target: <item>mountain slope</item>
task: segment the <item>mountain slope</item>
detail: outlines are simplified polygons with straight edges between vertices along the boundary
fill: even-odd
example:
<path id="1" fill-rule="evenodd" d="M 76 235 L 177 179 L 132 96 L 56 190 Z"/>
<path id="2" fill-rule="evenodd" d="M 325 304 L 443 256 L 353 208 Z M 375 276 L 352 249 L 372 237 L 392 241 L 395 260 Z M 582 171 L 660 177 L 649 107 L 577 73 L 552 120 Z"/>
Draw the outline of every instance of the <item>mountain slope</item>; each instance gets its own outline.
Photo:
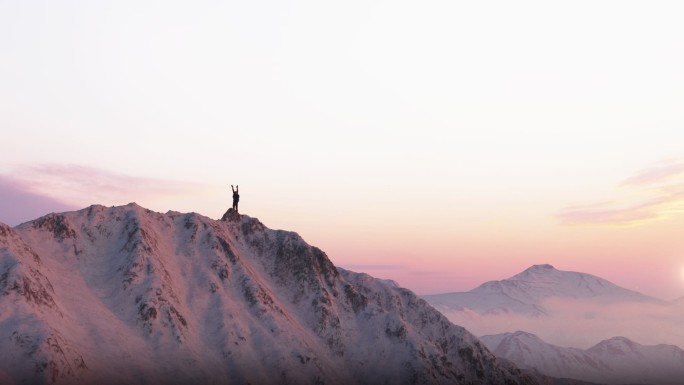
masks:
<path id="1" fill-rule="evenodd" d="M 601 342 L 586 350 L 562 347 L 546 343 L 535 335 L 519 331 L 514 333 L 508 333 L 480 337 L 482 341 L 497 356 L 511 361 L 522 368 L 535 369 L 544 374 L 555 377 L 570 378 L 612 384 L 637 384 L 670 385 L 680 384 L 684 374 L 684 350 L 672 345 L 661 345 L 643 346 L 623 337 L 615 337 Z"/>
<path id="2" fill-rule="evenodd" d="M 56 293 L 49 279 L 44 273 L 46 268 L 40 257 L 12 228 L 0 223 L 0 296 L 0 340 L 4 341 L 0 354 L 0 377 L 5 384 L 10 378 L 19 383 L 31 383 L 36 374 L 53 382 L 78 376 L 86 367 L 81 354 L 68 345 L 60 330 L 43 321 L 45 318 L 64 319 L 64 312 L 56 300 Z"/>
<path id="3" fill-rule="evenodd" d="M 557 270 L 552 265 L 535 265 L 510 278 L 498 281 L 489 281 L 470 291 L 423 296 L 423 298 L 438 309 L 447 311 L 468 309 L 481 314 L 519 314 L 536 317 L 549 316 L 549 310 L 544 305 L 544 300 L 553 299 L 591 300 L 600 303 L 631 302 L 664 304 L 664 302 L 637 292 L 622 288 L 608 281 L 590 274 Z"/>
<path id="4" fill-rule="evenodd" d="M 229 210 L 220 222 L 195 214 L 157 213 L 132 204 L 121 207 L 92 206 L 80 211 L 47 216 L 12 228 L 0 226 L 0 340 L 12 342 L 0 352 L 0 380 L 17 383 L 99 384 L 142 383 L 267 384 L 365 384 L 531 384 L 537 382 L 509 364 L 498 361 L 472 334 L 454 324 L 412 293 L 368 276 L 336 268 L 322 251 L 305 243 L 295 232 L 270 230 L 257 220 Z"/>

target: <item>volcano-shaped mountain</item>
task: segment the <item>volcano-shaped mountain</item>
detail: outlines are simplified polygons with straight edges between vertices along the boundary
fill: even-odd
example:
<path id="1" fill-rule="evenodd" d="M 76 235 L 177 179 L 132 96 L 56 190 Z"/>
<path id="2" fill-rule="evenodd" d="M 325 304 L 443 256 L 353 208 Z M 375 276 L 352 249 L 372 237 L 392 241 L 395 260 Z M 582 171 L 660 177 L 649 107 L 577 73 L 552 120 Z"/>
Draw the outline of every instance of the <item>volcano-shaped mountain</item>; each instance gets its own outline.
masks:
<path id="1" fill-rule="evenodd" d="M 487 282 L 468 292 L 458 292 L 423 296 L 430 304 L 443 311 L 459 311 L 468 309 L 484 315 L 491 314 L 518 314 L 537 317 L 549 315 L 543 301 L 550 299 L 590 300 L 599 303 L 615 303 L 619 302 L 665 304 L 665 302 L 618 286 L 602 278 L 586 273 L 559 270 L 548 264 L 532 266 L 524 271 L 507 279 Z"/>

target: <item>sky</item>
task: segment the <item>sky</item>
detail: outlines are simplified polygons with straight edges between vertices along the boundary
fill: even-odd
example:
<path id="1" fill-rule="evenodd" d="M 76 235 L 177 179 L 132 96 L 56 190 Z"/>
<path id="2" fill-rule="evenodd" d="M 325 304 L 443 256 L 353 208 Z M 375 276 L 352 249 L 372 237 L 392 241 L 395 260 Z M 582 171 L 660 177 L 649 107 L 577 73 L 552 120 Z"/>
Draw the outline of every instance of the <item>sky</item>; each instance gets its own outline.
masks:
<path id="1" fill-rule="evenodd" d="M 15 225 L 48 213 L 82 208 L 91 204 L 118 205 L 134 202 L 157 211 L 195 212 L 218 219 L 231 205 L 230 184 L 240 185 L 240 212 L 262 220 L 269 227 L 295 231 L 326 252 L 336 265 L 392 280 L 420 294 L 470 290 L 484 281 L 508 278 L 533 264 L 548 263 L 559 269 L 595 274 L 627 288 L 668 300 L 684 296 L 684 243 L 679 232 L 684 222 L 684 75 L 684 4 L 678 1 L 342 1 L 75 1 L 0 0 L 0 222 Z"/>

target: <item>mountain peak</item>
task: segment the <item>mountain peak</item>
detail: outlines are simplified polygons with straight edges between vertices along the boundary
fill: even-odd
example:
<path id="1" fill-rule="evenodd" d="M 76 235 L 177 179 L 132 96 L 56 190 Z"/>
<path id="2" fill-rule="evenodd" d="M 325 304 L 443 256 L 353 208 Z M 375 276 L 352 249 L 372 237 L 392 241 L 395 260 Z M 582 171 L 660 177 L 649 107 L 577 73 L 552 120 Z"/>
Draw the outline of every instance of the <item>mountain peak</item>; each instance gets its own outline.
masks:
<path id="1" fill-rule="evenodd" d="M 323 251 L 306 243 L 296 232 L 269 229 L 256 219 L 229 209 L 219 221 L 194 213 L 157 213 L 133 203 L 116 207 L 94 205 L 79 211 L 49 215 L 13 228 L 0 225 L 0 309 L 10 317 L 0 319 L 0 335 L 6 342 L 0 355 L 0 382 L 23 382 L 90 383 L 218 383 L 233 377 L 236 383 L 280 384 L 413 383 L 532 384 L 536 382 L 511 365 L 498 361 L 472 334 L 451 322 L 410 291 L 369 276 L 336 268 Z"/>
<path id="2" fill-rule="evenodd" d="M 538 265 L 534 265 L 527 269 L 525 270 L 528 271 L 547 271 L 556 270 L 555 267 L 549 264 L 536 264 Z"/>
<path id="3" fill-rule="evenodd" d="M 627 346 L 632 347 L 640 345 L 626 337 L 622 336 L 615 336 L 602 341 L 598 343 L 595 347 L 598 346 Z"/>
<path id="4" fill-rule="evenodd" d="M 229 208 L 224 214 L 221 219 L 223 221 L 235 222 L 240 220 L 240 215 L 237 211 L 232 208 Z"/>
<path id="5" fill-rule="evenodd" d="M 511 280 L 520 280 L 525 281 L 536 280 L 543 277 L 547 277 L 562 272 L 558 270 L 553 266 L 549 264 L 538 264 L 530 267 L 526 269 L 520 273 L 508 279 Z"/>
<path id="6" fill-rule="evenodd" d="M 623 336 L 617 336 L 602 341 L 587 350 L 588 351 L 597 354 L 623 355 L 631 354 L 643 348 L 643 346 Z"/>
<path id="7" fill-rule="evenodd" d="M 583 298 L 602 298 L 608 300 L 614 299 L 653 302 L 659 301 L 654 298 L 620 287 L 605 279 L 586 273 L 559 270 L 549 264 L 534 265 L 513 277 L 499 281 L 515 299 L 538 299 L 546 297 Z"/>
<path id="8" fill-rule="evenodd" d="M 506 342 L 510 343 L 515 341 L 520 342 L 524 342 L 530 346 L 538 345 L 543 342 L 537 335 L 528 332 L 522 331 L 515 331 L 517 332 L 505 333 L 501 335 L 503 337 L 502 342 Z"/>

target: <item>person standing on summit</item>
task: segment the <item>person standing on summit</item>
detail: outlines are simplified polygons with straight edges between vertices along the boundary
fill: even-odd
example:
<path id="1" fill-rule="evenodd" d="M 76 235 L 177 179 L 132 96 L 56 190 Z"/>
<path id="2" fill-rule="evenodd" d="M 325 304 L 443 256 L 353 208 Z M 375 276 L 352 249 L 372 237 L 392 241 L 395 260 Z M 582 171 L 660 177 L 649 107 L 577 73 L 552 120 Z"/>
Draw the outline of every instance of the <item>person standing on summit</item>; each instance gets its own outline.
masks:
<path id="1" fill-rule="evenodd" d="M 233 192 L 233 203 L 232 207 L 237 213 L 238 211 L 239 193 L 238 188 L 239 190 L 239 186 L 237 186 L 234 188 L 232 184 L 231 187 L 231 188 Z"/>

